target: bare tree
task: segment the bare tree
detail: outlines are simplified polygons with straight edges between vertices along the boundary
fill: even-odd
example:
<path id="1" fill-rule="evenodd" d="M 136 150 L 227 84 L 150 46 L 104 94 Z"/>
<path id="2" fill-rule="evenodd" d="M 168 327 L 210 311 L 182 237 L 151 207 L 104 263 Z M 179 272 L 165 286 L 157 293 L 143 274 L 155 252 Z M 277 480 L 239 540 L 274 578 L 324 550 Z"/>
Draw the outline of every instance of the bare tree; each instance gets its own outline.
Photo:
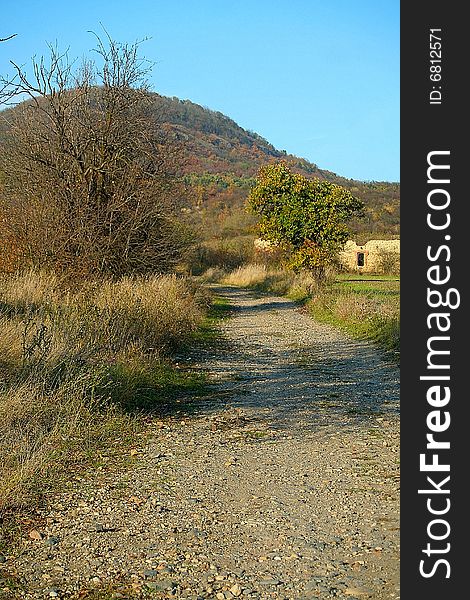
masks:
<path id="1" fill-rule="evenodd" d="M 12 92 L 12 86 L 11 88 L 12 81 L 4 78 L 0 76 L 0 106 L 6 103 L 10 99 Z M 8 41 L 16 37 L 18 34 L 13 34 L 4 38 L 0 38 L 0 43 Z"/>
<path id="2" fill-rule="evenodd" d="M 31 76 L 14 62 L 15 80 L 3 81 L 7 95 L 29 99 L 14 108 L 4 111 L 7 127 L 0 165 L 5 177 L 3 214 L 21 249 L 24 262 L 35 265 L 120 275 L 134 272 L 165 271 L 173 267 L 189 239 L 189 234 L 176 218 L 183 192 L 178 179 L 178 150 L 164 126 L 158 124 L 152 112 L 152 97 L 147 88 L 145 80 L 149 64 L 138 56 L 139 43 L 119 44 L 108 37 L 103 41 L 99 36 L 95 54 L 99 63 L 84 60 L 77 64 L 51 45 L 49 58 L 33 59 Z"/>

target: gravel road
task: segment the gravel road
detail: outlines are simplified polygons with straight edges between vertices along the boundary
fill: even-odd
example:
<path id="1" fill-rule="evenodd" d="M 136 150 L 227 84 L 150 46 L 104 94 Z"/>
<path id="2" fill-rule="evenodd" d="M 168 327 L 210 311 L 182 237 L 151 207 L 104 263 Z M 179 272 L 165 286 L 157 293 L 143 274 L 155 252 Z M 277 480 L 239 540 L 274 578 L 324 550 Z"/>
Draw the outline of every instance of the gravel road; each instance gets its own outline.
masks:
<path id="1" fill-rule="evenodd" d="M 27 536 L 17 556 L 5 556 L 2 565 L 22 581 L 23 590 L 5 592 L 7 598 L 153 598 L 281 599 L 334 598 L 389 600 L 399 598 L 399 433 L 398 410 L 399 374 L 396 366 L 386 361 L 372 344 L 352 340 L 329 326 L 318 324 L 285 298 L 258 296 L 246 290 L 216 286 L 217 293 L 228 299 L 233 309 L 231 317 L 222 322 L 222 338 L 211 347 L 199 348 L 191 360 L 210 373 L 214 382 L 209 395 L 193 402 L 187 410 L 151 421 L 139 447 L 130 454 L 129 467 L 121 473 L 111 466 L 72 478 L 67 490 L 53 497 L 33 538 Z"/>

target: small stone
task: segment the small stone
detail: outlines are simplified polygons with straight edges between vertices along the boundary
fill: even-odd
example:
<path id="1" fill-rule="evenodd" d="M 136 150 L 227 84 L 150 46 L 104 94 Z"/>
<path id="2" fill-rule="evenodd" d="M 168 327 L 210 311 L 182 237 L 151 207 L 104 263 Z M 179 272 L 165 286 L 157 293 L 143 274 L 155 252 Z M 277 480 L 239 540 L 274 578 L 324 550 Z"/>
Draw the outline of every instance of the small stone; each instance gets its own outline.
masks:
<path id="1" fill-rule="evenodd" d="M 0 563 L 4 563 L 8 560 L 7 559 L 4 555 L 0 555 Z"/>
<path id="2" fill-rule="evenodd" d="M 219 591 L 216 595 L 217 600 L 225 600 L 225 596 L 224 593 L 220 592 Z"/>
<path id="3" fill-rule="evenodd" d="M 42 533 L 37 530 L 31 530 L 28 535 L 29 535 L 29 538 L 35 540 L 42 540 L 44 536 Z"/>
<path id="4" fill-rule="evenodd" d="M 48 546 L 52 546 L 51 547 L 56 545 L 59 543 L 59 539 L 56 537 L 51 536 L 45 540 L 45 544 Z"/>
<path id="5" fill-rule="evenodd" d="M 235 596 L 238 597 L 242 592 L 242 590 L 239 584 L 236 583 L 231 587 L 229 591 Z"/>
<path id="6" fill-rule="evenodd" d="M 145 570 L 143 573 L 144 577 L 149 579 L 152 578 L 156 577 L 159 573 L 159 571 L 154 569 L 148 569 L 150 570 Z"/>

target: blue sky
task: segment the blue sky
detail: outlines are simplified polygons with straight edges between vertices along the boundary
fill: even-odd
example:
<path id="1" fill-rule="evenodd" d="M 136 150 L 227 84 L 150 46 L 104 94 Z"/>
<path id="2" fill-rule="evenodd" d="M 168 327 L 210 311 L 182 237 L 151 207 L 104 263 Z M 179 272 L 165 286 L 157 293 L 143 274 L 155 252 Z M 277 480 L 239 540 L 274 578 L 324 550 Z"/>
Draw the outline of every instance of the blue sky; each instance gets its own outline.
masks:
<path id="1" fill-rule="evenodd" d="M 147 37 L 152 38 L 141 46 L 143 55 L 156 63 L 150 78 L 151 88 L 161 94 L 190 100 L 228 115 L 243 127 L 257 132 L 278 148 L 305 158 L 342 176 L 365 180 L 399 181 L 399 0 L 240 0 L 236 1 L 214 0 L 98 0 L 76 3 L 53 0 L 2 3 L 0 38 L 16 32 L 16 38 L 0 45 L 0 73 L 6 73 L 9 59 L 26 65 L 33 55 L 47 54 L 47 42 L 58 43 L 60 49 L 69 47 L 71 56 L 86 56 L 94 45 L 94 38 L 88 31 L 100 32 L 100 21 L 116 41 L 130 42 Z"/>

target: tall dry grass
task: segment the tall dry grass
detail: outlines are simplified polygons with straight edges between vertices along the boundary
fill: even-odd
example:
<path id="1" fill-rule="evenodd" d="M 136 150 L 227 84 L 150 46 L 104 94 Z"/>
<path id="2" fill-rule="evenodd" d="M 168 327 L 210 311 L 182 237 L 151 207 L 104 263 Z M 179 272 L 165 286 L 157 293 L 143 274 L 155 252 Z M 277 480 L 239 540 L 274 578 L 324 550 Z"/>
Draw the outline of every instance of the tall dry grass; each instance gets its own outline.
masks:
<path id="1" fill-rule="evenodd" d="M 306 271 L 296 273 L 291 270 L 279 267 L 275 267 L 264 264 L 254 263 L 242 266 L 228 273 L 219 274 L 219 281 L 229 285 L 252 288 L 260 291 L 282 295 L 286 295 L 295 300 L 300 301 L 304 300 L 317 293 L 332 276 L 333 272 L 327 274 L 327 280 L 321 282 L 315 278 L 313 274 Z"/>
<path id="2" fill-rule="evenodd" d="M 37 489 L 37 482 L 46 479 L 50 470 L 57 470 L 57 462 L 66 456 L 68 447 L 79 439 L 81 448 L 129 422 L 126 411 L 138 409 L 144 395 L 147 409 L 158 402 L 169 368 L 163 361 L 185 343 L 202 322 L 208 303 L 208 296 L 189 281 L 173 276 L 157 276 L 85 282 L 79 289 L 72 290 L 54 274 L 30 272 L 0 277 L 0 454 L 4 457 L 0 474 L 0 509 L 28 502 Z"/>
<path id="3" fill-rule="evenodd" d="M 247 264 L 228 273 L 218 270 L 209 270 L 204 277 L 210 281 L 217 281 L 225 284 L 255 289 L 264 292 L 287 296 L 295 301 L 306 302 L 312 315 L 319 320 L 342 328 L 355 337 L 370 339 L 376 342 L 395 357 L 399 358 L 400 326 L 399 286 L 398 281 L 388 281 L 379 275 L 373 276 L 377 282 L 359 281 L 351 283 L 338 279 L 337 274 L 333 268 L 329 269 L 321 281 L 308 272 L 295 273 L 287 269 L 271 267 L 264 264 Z"/>
<path id="4" fill-rule="evenodd" d="M 319 320 L 341 327 L 354 337 L 370 339 L 389 352 L 392 357 L 399 361 L 400 349 L 400 294 L 399 281 L 385 279 L 375 276 L 375 281 L 345 280 L 337 280 L 334 285 L 325 286 L 322 292 L 311 299 L 308 306 L 312 315 Z"/>

